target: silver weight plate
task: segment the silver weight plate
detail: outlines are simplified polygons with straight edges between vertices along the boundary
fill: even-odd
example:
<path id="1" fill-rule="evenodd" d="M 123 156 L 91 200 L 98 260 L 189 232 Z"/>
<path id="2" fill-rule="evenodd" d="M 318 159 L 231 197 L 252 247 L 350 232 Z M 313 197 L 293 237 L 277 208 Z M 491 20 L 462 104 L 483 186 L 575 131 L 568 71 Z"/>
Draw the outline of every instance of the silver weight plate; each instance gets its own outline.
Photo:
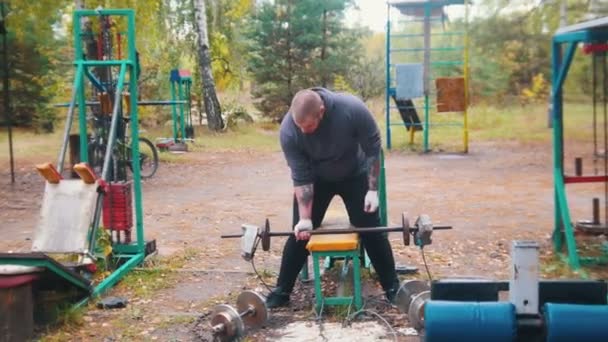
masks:
<path id="1" fill-rule="evenodd" d="M 238 312 L 243 313 L 250 309 L 252 310 L 252 313 L 247 315 L 243 315 L 242 319 L 243 319 L 245 325 L 249 327 L 257 327 L 263 325 L 267 321 L 268 317 L 268 312 L 264 297 L 256 292 L 252 291 L 244 291 L 238 296 L 237 301 L 237 308 Z"/>
<path id="2" fill-rule="evenodd" d="M 231 341 L 241 336 L 243 336 L 244 328 L 243 322 L 238 312 L 232 307 L 228 305 L 222 304 L 216 306 L 212 312 L 211 321 L 211 326 L 214 327 L 222 325 L 222 329 L 218 331 L 214 331 L 214 337 L 220 341 Z"/>
<path id="3" fill-rule="evenodd" d="M 426 282 L 418 280 L 405 280 L 401 285 L 396 295 L 395 304 L 401 312 L 406 313 L 408 312 L 414 296 L 422 292 L 431 290 L 429 286 Z"/>
<path id="4" fill-rule="evenodd" d="M 408 318 L 411 325 L 417 330 L 421 330 L 424 326 L 424 308 L 426 301 L 430 299 L 431 295 L 430 291 L 424 291 L 414 296 L 408 311 Z"/>

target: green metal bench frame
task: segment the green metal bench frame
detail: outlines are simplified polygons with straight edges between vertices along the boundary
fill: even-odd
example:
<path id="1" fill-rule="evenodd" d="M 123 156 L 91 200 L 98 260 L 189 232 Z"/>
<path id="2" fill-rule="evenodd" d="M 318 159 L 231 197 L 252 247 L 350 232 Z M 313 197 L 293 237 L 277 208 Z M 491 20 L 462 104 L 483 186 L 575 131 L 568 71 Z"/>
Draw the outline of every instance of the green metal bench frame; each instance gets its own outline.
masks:
<path id="1" fill-rule="evenodd" d="M 314 285 L 315 289 L 315 309 L 317 313 L 321 313 L 322 309 L 326 306 L 349 305 L 354 304 L 356 309 L 359 310 L 363 307 L 361 288 L 360 263 L 359 247 L 352 250 L 338 251 L 315 251 L 311 252 L 313 260 Z M 344 258 L 344 264 L 343 275 L 348 268 L 348 259 L 352 260 L 353 265 L 352 269 L 353 285 L 353 294 L 350 296 L 323 296 L 323 292 L 321 287 L 320 258 L 335 258 L 337 257 Z"/>

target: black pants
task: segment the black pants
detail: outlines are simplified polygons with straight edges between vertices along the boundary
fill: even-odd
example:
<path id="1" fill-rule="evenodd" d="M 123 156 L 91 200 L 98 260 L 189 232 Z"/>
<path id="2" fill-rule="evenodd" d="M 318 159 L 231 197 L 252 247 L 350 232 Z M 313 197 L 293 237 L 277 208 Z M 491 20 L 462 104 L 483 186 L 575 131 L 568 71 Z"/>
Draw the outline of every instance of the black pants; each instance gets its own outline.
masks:
<path id="1" fill-rule="evenodd" d="M 327 209 L 333 197 L 338 194 L 344 202 L 351 224 L 358 228 L 380 226 L 379 211 L 368 213 L 364 211 L 364 199 L 368 189 L 367 174 L 363 175 L 337 182 L 315 181 L 314 186 L 314 193 L 312 209 L 312 222 L 314 230 L 321 225 Z M 395 264 L 391 247 L 387 237 L 387 233 L 360 234 L 363 245 L 378 276 L 383 289 L 387 291 L 398 281 L 395 269 Z M 306 248 L 307 240 L 296 240 L 294 235 L 291 235 L 284 246 L 281 265 L 277 285 L 286 293 L 291 293 L 297 277 L 303 266 L 309 253 Z M 297 201 L 294 195 L 293 210 L 293 228 L 299 220 L 299 213 Z"/>

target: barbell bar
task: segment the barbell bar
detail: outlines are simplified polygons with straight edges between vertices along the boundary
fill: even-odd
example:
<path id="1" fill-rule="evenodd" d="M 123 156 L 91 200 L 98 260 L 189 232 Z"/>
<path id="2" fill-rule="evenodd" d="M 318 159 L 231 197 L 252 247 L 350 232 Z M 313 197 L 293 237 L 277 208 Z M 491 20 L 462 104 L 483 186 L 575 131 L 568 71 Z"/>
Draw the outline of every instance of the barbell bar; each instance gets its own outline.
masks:
<path id="1" fill-rule="evenodd" d="M 406 213 L 402 213 L 402 224 L 399 226 L 382 226 L 363 228 L 339 228 L 315 229 L 308 232 L 312 235 L 335 234 L 344 234 L 355 233 L 362 234 L 377 233 L 402 232 L 404 245 L 408 246 L 410 243 L 410 235 L 415 235 L 415 245 L 427 245 L 431 243 L 431 235 L 433 230 L 447 230 L 452 229 L 452 226 L 433 226 L 431 221 L 428 215 L 420 215 L 415 222 L 413 227 L 410 226 L 409 219 Z M 245 259 L 250 259 L 253 255 L 254 249 L 253 245 L 255 238 L 260 238 L 262 245 L 262 249 L 267 252 L 270 248 L 271 237 L 291 236 L 293 231 L 272 232 L 270 229 L 270 224 L 268 219 L 266 219 L 264 226 L 260 227 L 245 224 L 242 226 L 243 234 L 231 234 L 221 235 L 221 238 L 242 238 L 243 251 Z"/>
<path id="2" fill-rule="evenodd" d="M 211 315 L 211 330 L 215 340 L 224 341 L 232 341 L 241 338 L 244 334 L 245 326 L 250 327 L 255 327 L 260 326 L 266 322 L 268 318 L 268 313 L 264 298 L 254 291 L 244 291 L 238 296 L 236 309 L 229 305 L 223 304 L 217 305 L 214 309 Z"/>

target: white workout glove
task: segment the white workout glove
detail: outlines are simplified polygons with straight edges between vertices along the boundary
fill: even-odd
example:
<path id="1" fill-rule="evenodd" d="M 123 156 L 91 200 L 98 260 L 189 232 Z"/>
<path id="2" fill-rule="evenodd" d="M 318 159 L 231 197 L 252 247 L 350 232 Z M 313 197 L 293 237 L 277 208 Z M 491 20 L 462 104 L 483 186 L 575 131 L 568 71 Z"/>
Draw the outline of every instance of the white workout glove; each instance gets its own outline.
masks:
<path id="1" fill-rule="evenodd" d="M 312 221 L 309 219 L 300 219 L 299 221 L 294 228 L 294 233 L 296 237 L 296 240 L 307 240 L 311 237 L 309 232 L 313 229 Z"/>
<path id="2" fill-rule="evenodd" d="M 379 200 L 377 191 L 369 190 L 371 191 L 368 191 L 365 197 L 364 206 L 364 211 L 370 213 L 375 212 L 378 208 L 379 204 Z"/>

